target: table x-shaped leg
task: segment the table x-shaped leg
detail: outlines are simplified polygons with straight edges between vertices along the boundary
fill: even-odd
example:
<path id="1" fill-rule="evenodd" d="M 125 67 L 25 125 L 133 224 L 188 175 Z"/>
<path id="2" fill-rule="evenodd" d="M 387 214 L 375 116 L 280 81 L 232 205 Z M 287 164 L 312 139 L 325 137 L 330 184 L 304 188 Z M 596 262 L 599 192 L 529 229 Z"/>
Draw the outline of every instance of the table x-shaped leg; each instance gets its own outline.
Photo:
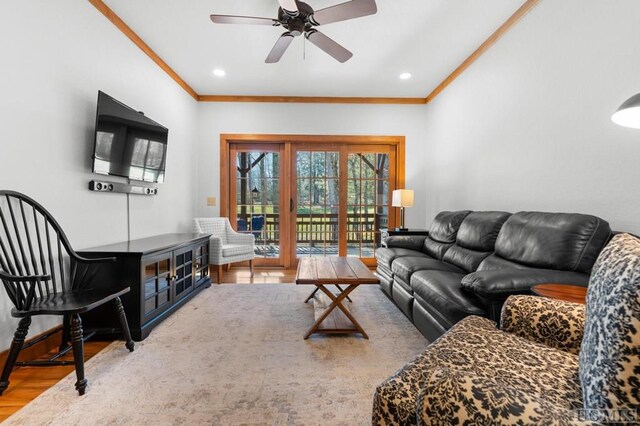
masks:
<path id="1" fill-rule="evenodd" d="M 314 289 L 304 302 L 305 303 L 312 299 L 319 290 L 319 287 L 315 288 L 317 289 Z M 335 286 L 341 293 L 344 291 L 340 285 L 339 284 L 335 284 Z M 346 298 L 349 302 L 353 303 L 349 296 L 346 296 Z"/>
<path id="2" fill-rule="evenodd" d="M 355 328 L 351 330 L 343 330 L 346 332 L 359 332 L 364 338 L 368 339 L 368 336 L 364 330 L 346 307 L 342 306 L 342 301 L 359 285 L 351 284 L 347 288 L 337 295 L 335 295 L 323 285 L 318 285 L 316 290 L 320 290 L 328 296 L 333 301 L 323 312 L 307 332 L 304 337 L 305 341 L 312 334 L 317 331 L 322 323 L 331 313 L 336 307 L 340 308 L 347 318 L 351 321 Z"/>

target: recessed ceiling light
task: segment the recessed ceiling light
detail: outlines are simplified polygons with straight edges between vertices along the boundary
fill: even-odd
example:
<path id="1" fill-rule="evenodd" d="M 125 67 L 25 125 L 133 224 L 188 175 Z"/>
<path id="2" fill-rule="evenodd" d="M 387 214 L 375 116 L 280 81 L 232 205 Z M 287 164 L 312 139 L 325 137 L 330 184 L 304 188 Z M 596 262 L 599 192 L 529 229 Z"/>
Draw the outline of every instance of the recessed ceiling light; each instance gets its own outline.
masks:
<path id="1" fill-rule="evenodd" d="M 213 72 L 214 75 L 218 77 L 224 77 L 226 74 L 227 73 L 223 70 L 221 69 L 214 69 Z"/>
<path id="2" fill-rule="evenodd" d="M 401 73 L 399 76 L 400 79 L 405 80 L 410 79 L 412 76 L 412 74 L 407 72 L 403 72 L 405 73 Z"/>

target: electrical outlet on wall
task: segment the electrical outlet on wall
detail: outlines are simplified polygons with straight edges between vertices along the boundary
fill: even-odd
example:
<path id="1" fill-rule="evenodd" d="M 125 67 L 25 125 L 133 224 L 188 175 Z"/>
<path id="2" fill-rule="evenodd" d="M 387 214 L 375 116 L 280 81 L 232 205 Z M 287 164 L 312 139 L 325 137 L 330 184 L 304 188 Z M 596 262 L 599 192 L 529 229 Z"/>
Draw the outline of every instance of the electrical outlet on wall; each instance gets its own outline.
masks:
<path id="1" fill-rule="evenodd" d="M 214 197 L 207 197 L 207 206 L 216 206 L 216 198 Z"/>

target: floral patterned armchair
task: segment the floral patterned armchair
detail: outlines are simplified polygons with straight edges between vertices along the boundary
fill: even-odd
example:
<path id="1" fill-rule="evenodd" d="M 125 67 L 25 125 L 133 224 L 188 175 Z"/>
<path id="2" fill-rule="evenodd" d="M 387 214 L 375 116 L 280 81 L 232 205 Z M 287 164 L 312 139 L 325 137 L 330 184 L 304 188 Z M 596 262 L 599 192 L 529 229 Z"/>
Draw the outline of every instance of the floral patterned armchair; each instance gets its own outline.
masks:
<path id="1" fill-rule="evenodd" d="M 373 425 L 448 424 L 595 424 L 613 421 L 632 423 L 640 420 L 640 291 L 640 240 L 628 234 L 620 234 L 613 239 L 600 255 L 592 273 L 586 306 L 531 296 L 511 296 L 504 305 L 500 330 L 488 319 L 473 316 L 465 318 L 432 344 L 419 356 L 377 387 L 374 397 Z"/>

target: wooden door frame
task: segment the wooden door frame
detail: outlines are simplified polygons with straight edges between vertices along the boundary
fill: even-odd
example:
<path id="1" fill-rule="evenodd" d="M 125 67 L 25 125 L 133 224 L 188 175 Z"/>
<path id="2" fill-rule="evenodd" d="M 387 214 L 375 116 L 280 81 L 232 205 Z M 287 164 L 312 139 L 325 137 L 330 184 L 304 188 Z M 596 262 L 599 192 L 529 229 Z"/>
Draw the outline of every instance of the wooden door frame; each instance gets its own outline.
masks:
<path id="1" fill-rule="evenodd" d="M 230 163 L 230 145 L 236 143 L 250 143 L 254 145 L 279 143 L 284 145 L 284 155 L 290 157 L 292 144 L 330 144 L 355 145 L 383 145 L 395 147 L 396 155 L 395 167 L 396 171 L 396 185 L 398 189 L 404 188 L 405 182 L 405 136 L 361 135 L 307 135 L 285 134 L 220 134 L 220 215 L 229 217 L 230 197 L 229 167 Z M 394 208 L 390 206 L 389 215 L 389 227 L 399 226 L 399 216 Z M 291 166 L 288 161 L 282 161 L 280 176 L 292 176 Z M 290 247 L 290 233 L 280 234 L 281 241 L 286 247 Z M 289 208 L 285 208 L 281 213 L 281 221 L 290 220 Z M 291 199 L 290 185 L 284 185 L 284 200 Z M 288 254 L 289 250 L 284 250 L 284 265 L 292 265 L 292 260 Z"/>

